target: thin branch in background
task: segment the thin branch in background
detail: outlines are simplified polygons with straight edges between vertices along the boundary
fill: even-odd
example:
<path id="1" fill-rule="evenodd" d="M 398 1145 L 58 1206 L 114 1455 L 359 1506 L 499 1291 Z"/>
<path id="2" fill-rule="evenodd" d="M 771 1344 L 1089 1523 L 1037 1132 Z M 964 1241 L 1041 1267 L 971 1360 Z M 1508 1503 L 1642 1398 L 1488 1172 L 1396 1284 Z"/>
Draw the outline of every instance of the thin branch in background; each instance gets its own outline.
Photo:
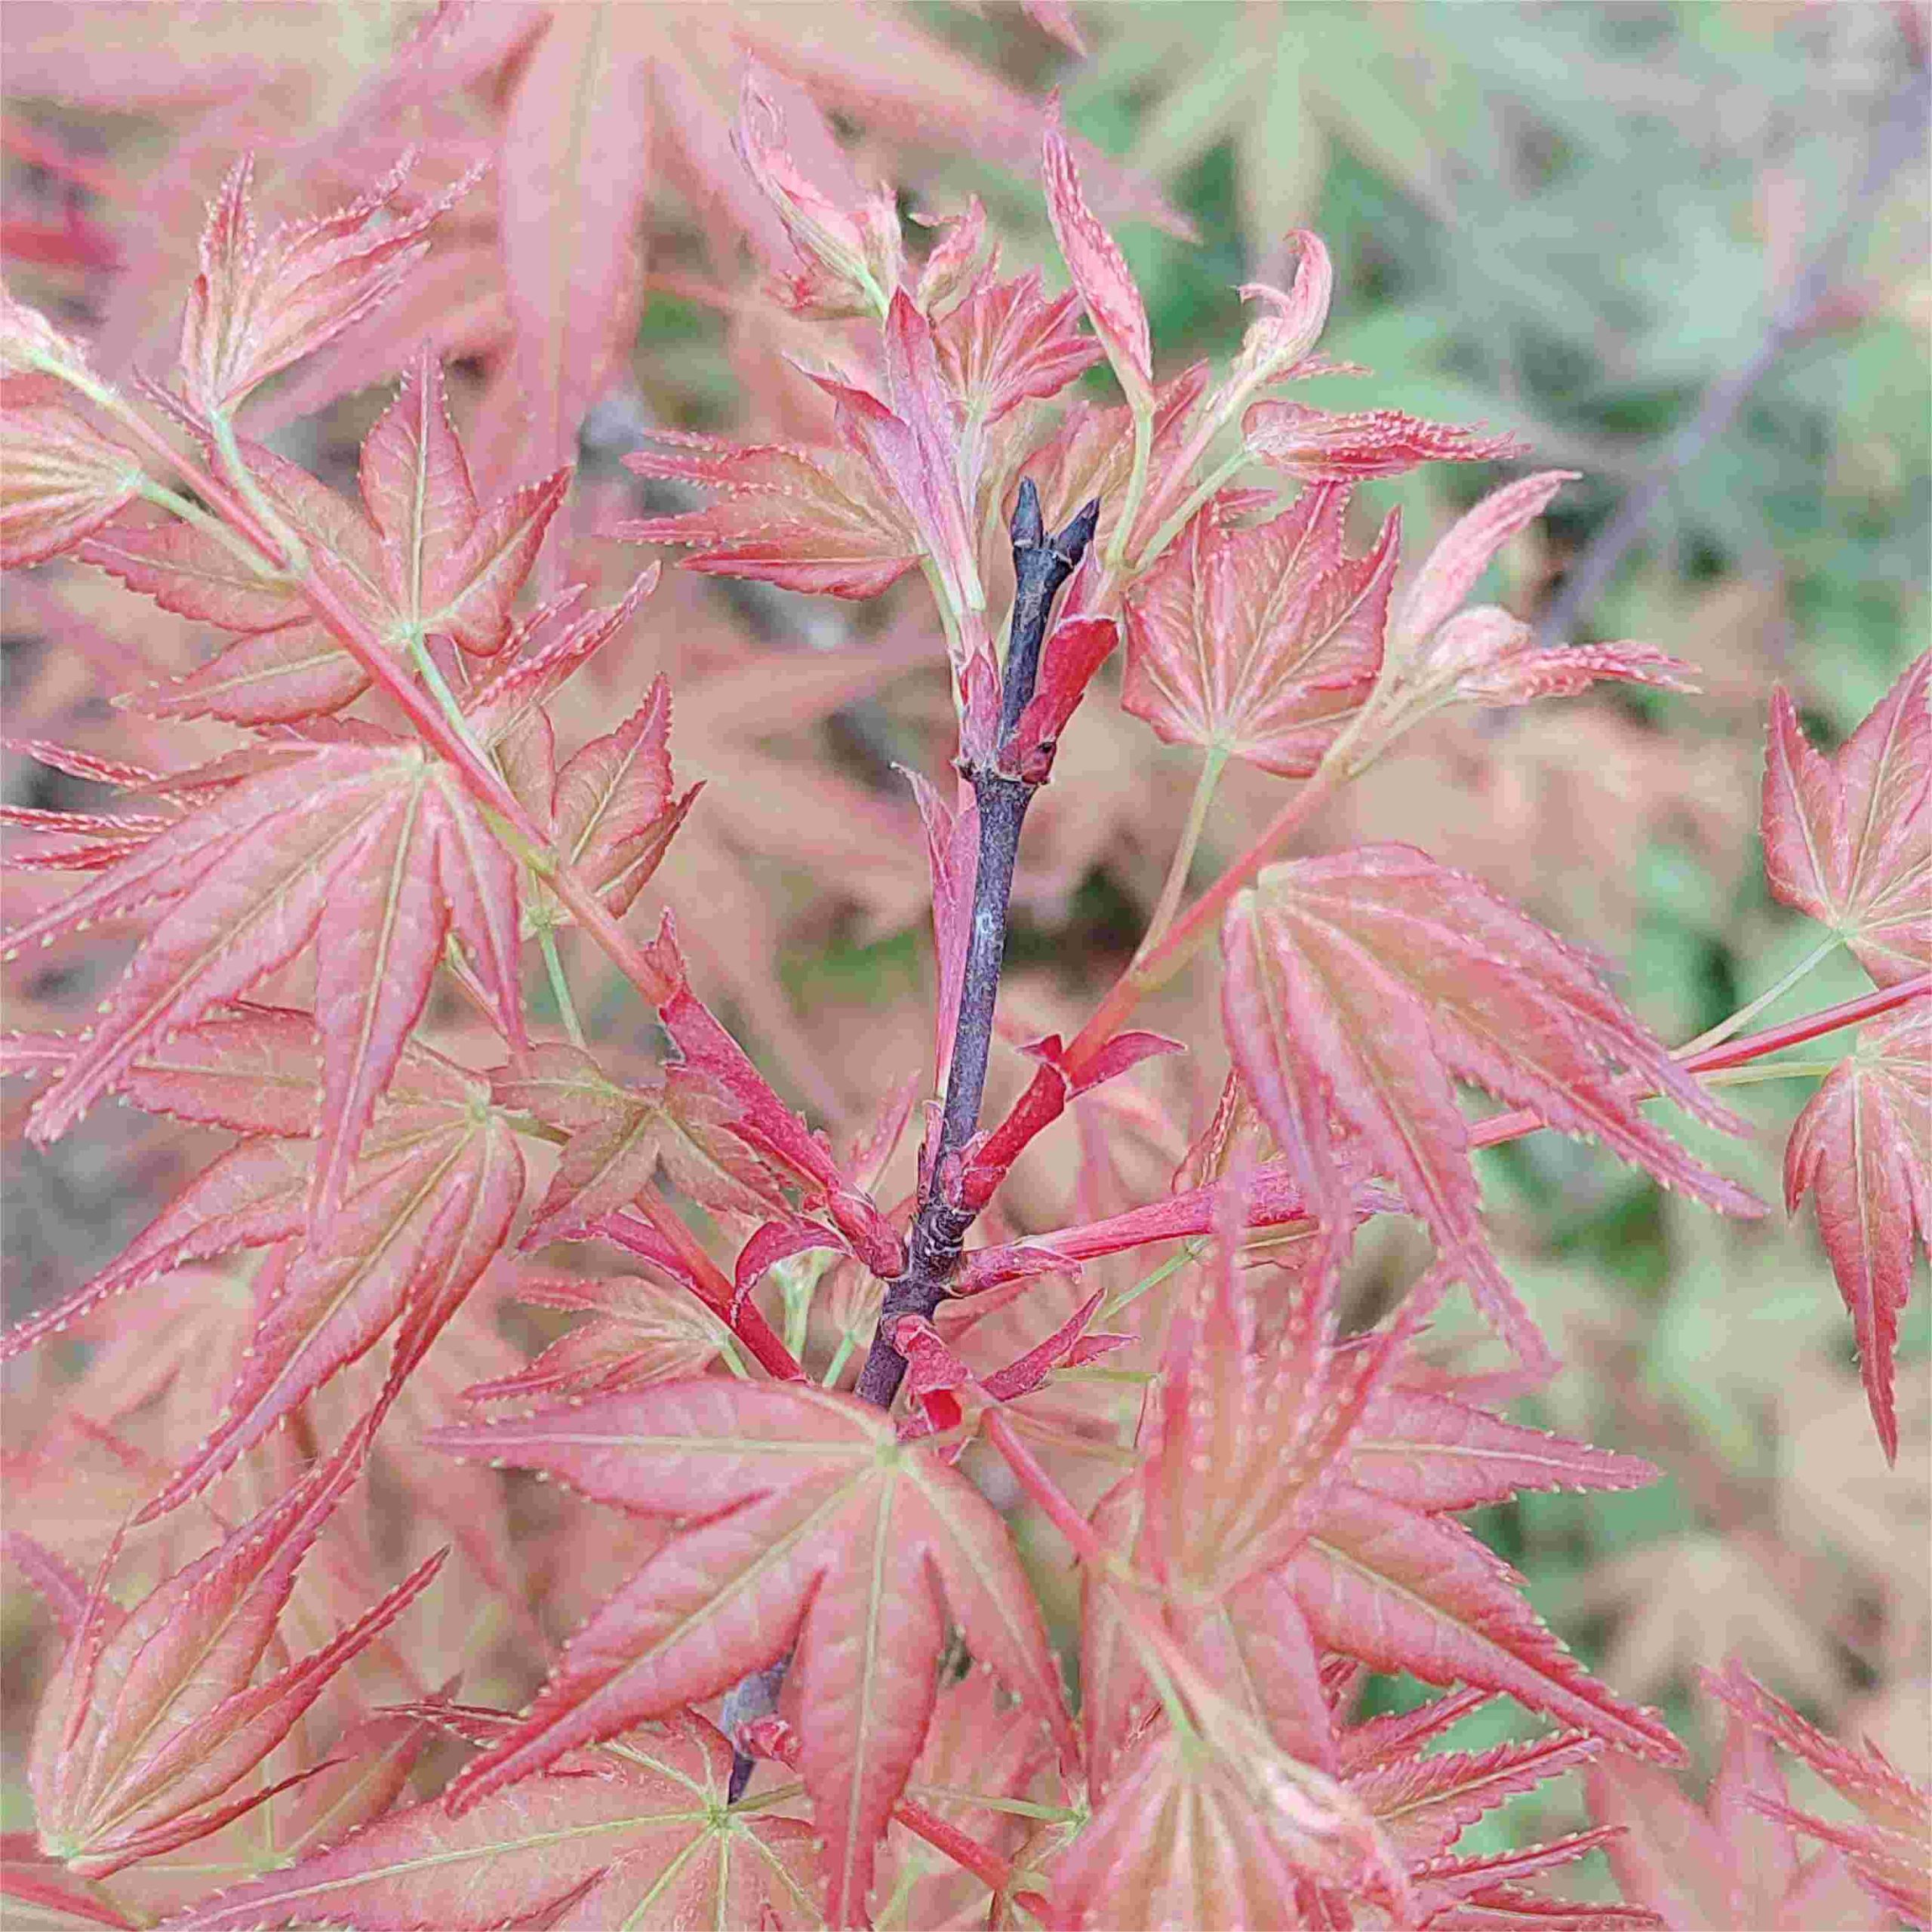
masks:
<path id="1" fill-rule="evenodd" d="M 1538 647 L 1548 648 L 1567 641 L 1588 615 L 1678 478 L 1728 428 L 1752 392 L 1788 350 L 1814 329 L 1842 275 L 1850 249 L 1902 168 L 1924 152 L 1928 109 L 1932 108 L 1932 69 L 1918 62 L 1894 94 L 1888 113 L 1874 138 L 1863 174 L 1835 229 L 1798 275 L 1773 313 L 1755 349 L 1745 362 L 1709 389 L 1693 418 L 1672 437 L 1644 481 L 1629 493 L 1577 558 L 1537 623 Z"/>

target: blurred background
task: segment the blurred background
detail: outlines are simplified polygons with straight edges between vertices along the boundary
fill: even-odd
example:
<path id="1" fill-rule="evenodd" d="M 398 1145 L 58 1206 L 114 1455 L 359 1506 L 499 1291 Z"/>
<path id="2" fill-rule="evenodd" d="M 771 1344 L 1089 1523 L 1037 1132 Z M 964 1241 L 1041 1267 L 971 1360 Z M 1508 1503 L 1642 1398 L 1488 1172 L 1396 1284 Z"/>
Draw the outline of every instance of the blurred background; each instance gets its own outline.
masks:
<path id="1" fill-rule="evenodd" d="M 1011 269 L 1052 260 L 1030 162 L 1041 97 L 1060 86 L 1072 125 L 1118 165 L 1089 172 L 1145 291 L 1163 375 L 1238 343 L 1241 282 L 1282 275 L 1287 229 L 1318 229 L 1337 265 L 1328 352 L 1374 374 L 1311 385 L 1303 400 L 1509 427 L 1579 479 L 1508 558 L 1497 595 L 1561 637 L 1647 639 L 1703 667 L 1703 695 L 1614 694 L 1439 721 L 1327 814 L 1306 846 L 1401 837 L 1475 872 L 1613 961 L 1625 996 L 1667 1040 L 1693 1037 L 1777 980 L 1819 937 L 1764 892 L 1756 832 L 1764 718 L 1774 681 L 1791 687 L 1818 742 L 1841 740 L 1925 643 L 1929 422 L 1924 14 L 1883 4 L 1112 4 L 1072 8 L 1084 55 L 1012 6 L 567 5 L 532 53 L 534 9 L 498 5 L 423 42 L 424 14 L 402 6 L 45 7 L 7 6 L 6 266 L 17 291 L 91 335 L 107 370 L 164 369 L 203 203 L 238 152 L 252 146 L 266 208 L 293 214 L 335 205 L 416 139 L 426 189 L 481 156 L 500 164 L 386 330 L 401 348 L 429 333 L 457 362 L 464 423 L 486 473 L 529 475 L 578 445 L 572 568 L 614 595 L 641 557 L 595 533 L 643 494 L 616 460 L 655 424 L 814 437 L 824 424 L 784 361 L 796 327 L 755 302 L 764 248 L 725 138 L 747 52 L 825 109 L 861 179 L 898 181 L 909 212 L 987 202 Z M 1571 1367 L 1527 1414 L 1660 1463 L 1668 1480 L 1627 1497 L 1529 1498 L 1481 1525 L 1593 1668 L 1708 1743 L 1691 1673 L 1731 1654 L 1832 1728 L 1869 1732 L 1915 1776 L 1930 1773 L 1927 1296 L 1906 1316 L 1897 1469 L 1874 1444 L 1843 1312 L 1809 1222 L 1723 1223 L 1589 1149 L 1546 1134 L 1483 1158 L 1499 1247 Z M 860 1126 L 890 1081 L 924 1063 L 931 985 L 924 856 L 896 762 L 937 774 L 945 760 L 946 692 L 917 598 L 854 607 L 671 574 L 577 721 L 669 672 L 679 778 L 712 782 L 654 891 L 675 906 L 706 987 L 791 1092 L 838 1134 Z M 1009 999 L 1018 1038 L 1078 1020 L 1129 953 L 1173 849 L 1194 774 L 1132 718 L 1090 703 L 1027 829 Z M 4 659 L 10 731 L 176 763 L 231 736 L 109 710 L 110 692 L 194 664 L 208 639 L 101 580 L 55 570 L 9 586 Z M 11 1312 L 72 1287 L 122 1244 L 199 1155 L 116 1112 L 44 1155 L 9 1140 L 6 1240 Z M 555 312 L 608 312 L 617 334 L 547 423 L 508 408 L 506 374 L 528 348 L 530 180 L 544 178 L 605 240 L 550 272 Z M 1145 1198 L 1211 1106 L 1224 1063 L 1205 971 L 1168 988 L 1148 1017 L 1198 1049 L 1115 1134 L 1118 1186 Z M 378 398 L 345 357 L 270 394 L 255 432 L 344 486 Z M 1364 525 L 1399 501 L 1411 556 L 1507 470 L 1444 466 L 1360 492 Z M 1737 1089 L 1759 1136 L 1704 1151 L 1770 1200 L 1802 1078 Z M 1048 1227 L 1094 1180 L 1069 1134 L 1016 1176 L 1015 1222 Z M 614 92 L 565 152 L 527 112 L 567 57 Z M 1278 781 L 1248 773 L 1223 787 L 1198 875 L 1236 851 L 1278 798 Z M 79 1003 L 112 961 L 67 960 L 12 989 L 17 1025 Z M 48 1475 L 42 1405 L 23 1398 L 7 1419 L 24 1509 Z M 621 1042 L 638 1022 L 587 952 L 572 961 L 594 1032 Z M 1820 965 L 1767 1020 L 1856 995 L 1867 983 L 1843 955 Z M 49 804 L 86 795 L 31 758 L 8 754 L 8 796 Z M 1365 1299 L 1405 1278 L 1416 1254 L 1392 1230 L 1364 1264 Z M 1538 1837 L 1573 1821 L 1557 1796 L 1481 1829 Z"/>

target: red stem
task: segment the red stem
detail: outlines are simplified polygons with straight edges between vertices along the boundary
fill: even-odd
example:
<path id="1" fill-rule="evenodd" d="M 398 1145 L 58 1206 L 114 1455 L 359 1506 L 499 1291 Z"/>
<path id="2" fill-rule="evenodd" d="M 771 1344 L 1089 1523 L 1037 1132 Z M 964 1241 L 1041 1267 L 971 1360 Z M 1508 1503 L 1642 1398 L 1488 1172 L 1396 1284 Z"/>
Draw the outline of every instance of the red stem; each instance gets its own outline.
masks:
<path id="1" fill-rule="evenodd" d="M 1024 1238 L 1014 1250 L 1048 1248 L 1072 1262 L 1081 1262 L 1164 1241 L 1191 1238 L 1211 1232 L 1217 1189 L 1199 1187 L 1100 1220 Z M 1686 1057 L 1681 1064 L 1691 1073 L 1714 1072 L 1748 1064 L 1838 1030 L 1869 1021 L 1932 993 L 1932 974 L 1927 974 Z M 1252 1178 L 1247 1225 L 1258 1228 L 1286 1225 L 1306 1218 L 1282 1163 L 1262 1167 Z M 1548 1124 L 1530 1110 L 1521 1108 L 1472 1124 L 1467 1137 L 1471 1148 L 1493 1147 L 1542 1129 Z M 998 1251 L 983 1249 L 968 1257 L 967 1277 L 977 1291 L 1009 1278 L 988 1259 Z"/>
<path id="2" fill-rule="evenodd" d="M 720 1269 L 688 1225 L 654 1187 L 646 1190 L 632 1204 L 654 1232 L 674 1251 L 688 1273 L 688 1284 L 745 1345 L 763 1367 L 777 1380 L 798 1383 L 806 1380 L 804 1371 L 752 1300 L 737 1298 L 733 1282 Z"/>

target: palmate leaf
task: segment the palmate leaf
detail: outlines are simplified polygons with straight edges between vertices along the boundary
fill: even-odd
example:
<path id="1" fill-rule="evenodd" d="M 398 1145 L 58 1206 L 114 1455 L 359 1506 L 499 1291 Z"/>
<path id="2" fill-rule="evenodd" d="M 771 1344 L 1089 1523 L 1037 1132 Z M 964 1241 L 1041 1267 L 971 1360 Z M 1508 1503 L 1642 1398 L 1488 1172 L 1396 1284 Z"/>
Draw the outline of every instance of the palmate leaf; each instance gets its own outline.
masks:
<path id="1" fill-rule="evenodd" d="M 1782 1792 L 1761 1790 L 1747 1795 L 1750 1807 L 1843 1852 L 1857 1880 L 1877 1903 L 1922 1927 L 1932 1922 L 1932 1792 L 1906 1777 L 1868 1739 L 1863 1750 L 1847 1746 L 1821 1732 L 1755 1681 L 1734 1660 L 1721 1674 L 1703 1672 L 1704 1687 L 1746 1724 L 1798 1758 L 1860 1814 L 1852 1823 L 1826 1820 L 1786 1804 Z"/>
<path id="2" fill-rule="evenodd" d="M 1327 1337 L 1320 1294 L 1304 1287 L 1283 1334 L 1257 1337 L 1253 1280 L 1234 1265 L 1235 1236 L 1224 1226 L 1213 1267 L 1200 1270 L 1170 1332 L 1157 1428 L 1142 1469 L 1103 1500 L 1096 1527 L 1168 1592 L 1169 1626 L 1225 1697 L 1302 1762 L 1334 1773 L 1342 1763 L 1318 1671 L 1324 1653 L 1444 1685 L 1461 1682 L 1500 1692 L 1624 1749 L 1674 1762 L 1681 1748 L 1660 1721 L 1590 1678 L 1524 1601 L 1509 1572 L 1450 1513 L 1536 1490 L 1630 1488 L 1655 1479 L 1651 1465 L 1504 1421 L 1472 1401 L 1414 1386 L 1406 1328 L 1337 1345 Z M 1153 1700 L 1103 1589 L 1089 1580 L 1082 1672 L 1091 1756 L 1101 1777 Z"/>
<path id="3" fill-rule="evenodd" d="M 879 1839 L 920 1749 L 937 1697 L 936 1666 L 949 1610 L 973 1654 L 1054 1726 L 1064 1749 L 1072 1740 L 1038 1607 L 998 1518 L 970 1484 L 928 1451 L 901 1444 L 890 1421 L 865 1404 L 811 1389 L 702 1380 L 675 1383 L 499 1423 L 443 1430 L 432 1440 L 443 1450 L 549 1471 L 592 1499 L 687 1525 L 578 1632 L 528 1716 L 464 1772 L 451 1795 L 463 1810 L 576 1748 L 710 1696 L 793 1651 L 803 1774 L 826 1850 L 829 1917 L 844 1925 L 864 1910 Z"/>
<path id="4" fill-rule="evenodd" d="M 494 1793 L 455 1817 L 438 1799 L 411 1806 L 281 1870 L 212 1897 L 173 1923 L 182 1932 L 229 1932 L 321 1922 L 352 1925 L 361 1932 L 482 1932 L 526 1920 L 592 1932 L 620 1926 L 640 1932 L 681 1932 L 693 1926 L 753 1926 L 772 1932 L 821 1926 L 812 1829 L 803 1820 L 766 1811 L 737 1816 L 724 1807 L 733 1757 L 727 1741 L 702 1718 L 683 1715 L 667 1724 L 638 1728 Z M 500 1728 L 477 1713 L 465 1730 Z"/>
<path id="5" fill-rule="evenodd" d="M 1932 710 L 1927 709 L 1932 654 L 1912 666 L 1840 749 L 1828 758 L 1807 743 L 1790 699 L 1781 688 L 1774 693 L 1763 793 L 1762 826 L 1767 880 L 1774 896 L 1838 931 L 1876 983 L 1887 986 L 1932 968 Z"/>
<path id="6" fill-rule="evenodd" d="M 1806 1192 L 1812 1195 L 1820 1235 L 1857 1332 L 1863 1377 L 1873 1420 L 1888 1460 L 1896 1460 L 1898 1439 L 1894 1387 L 1897 1323 L 1912 1293 L 1915 1249 L 1932 1243 L 1932 1001 L 1920 1000 L 1904 1011 L 1862 1026 L 1852 1051 L 1824 1080 L 1795 1122 L 1786 1148 L 1783 1173 L 1787 1209 L 1795 1213 Z"/>
<path id="7" fill-rule="evenodd" d="M 28 1770 L 43 1847 L 83 1875 L 97 1877 L 205 1835 L 271 1795 L 257 1789 L 236 1799 L 226 1795 L 278 1744 L 337 1672 L 383 1630 L 431 1580 L 442 1558 L 435 1556 L 325 1647 L 254 1683 L 302 1563 L 328 1518 L 360 1470 L 369 1434 L 365 1424 L 340 1449 L 204 1557 L 169 1577 L 131 1611 L 118 1609 L 106 1594 L 107 1565 L 97 1577 L 53 1688 L 41 1705 Z"/>
<path id="8" fill-rule="evenodd" d="M 321 1051 L 309 1017 L 281 1009 L 255 1008 L 187 1029 L 133 1064 L 122 1089 L 140 1105 L 248 1136 L 202 1172 L 106 1268 L 60 1303 L 18 1324 L 0 1339 L 0 1358 L 24 1352 L 118 1297 L 181 1266 L 249 1247 L 275 1247 L 255 1279 L 256 1315 L 217 1424 L 143 1512 L 153 1516 L 193 1495 L 327 1380 L 398 1329 L 382 1399 L 385 1403 L 505 1242 L 525 1186 L 515 1137 L 487 1105 L 487 1086 L 413 1043 L 348 1179 L 343 1206 L 320 1236 L 308 1235 Z M 50 1071 L 74 1050 L 70 1041 L 14 1035 L 0 1041 L 0 1071 Z"/>
<path id="9" fill-rule="evenodd" d="M 1344 1226 L 1348 1195 L 1331 1126 L 1336 1118 L 1352 1131 L 1371 1168 L 1386 1174 L 1430 1229 L 1441 1254 L 1456 1257 L 1498 1328 L 1528 1360 L 1548 1352 L 1497 1266 L 1481 1232 L 1466 1125 L 1452 1082 L 1467 1079 L 1566 1132 L 1594 1137 L 1659 1179 L 1733 1214 L 1762 1213 L 1753 1197 L 1704 1167 L 1642 1118 L 1615 1076 L 1620 1069 L 1712 1124 L 1740 1131 L 1736 1118 L 1706 1096 L 1602 984 L 1592 963 L 1469 875 L 1440 866 L 1413 847 L 1386 844 L 1271 868 L 1232 905 L 1223 923 L 1224 1020 L 1235 1057 L 1311 1208 L 1326 1225 Z"/>
<path id="10" fill-rule="evenodd" d="M 586 1051 L 561 1043 L 546 1043 L 521 1057 L 494 1082 L 498 1105 L 527 1112 L 569 1135 L 558 1170 L 524 1238 L 527 1248 L 583 1230 L 589 1223 L 634 1200 L 663 1168 L 678 1186 L 712 1209 L 754 1215 L 786 1211 L 787 1204 L 771 1170 L 728 1129 L 733 1109 L 701 1072 L 673 1065 L 648 1084 L 622 1087 L 605 1075 Z"/>
<path id="11" fill-rule="evenodd" d="M 0 424 L 0 565 L 15 569 L 60 555 L 115 518 L 136 497 L 146 477 L 138 457 L 96 430 L 85 419 L 61 403 L 48 401 L 8 408 Z"/>
<path id="12" fill-rule="evenodd" d="M 1893 1916 L 1863 1891 L 1837 1850 L 1809 1857 L 1794 1826 L 1755 1808 L 1761 1802 L 1785 1804 L 1788 1791 L 1770 1740 L 1734 1711 L 1727 1725 L 1721 1761 L 1704 1806 L 1694 1805 L 1670 1774 L 1614 1753 L 1592 1763 L 1584 1776 L 1590 1815 L 1601 1824 L 1622 1828 L 1605 1851 L 1623 1897 L 1656 1913 L 1669 1932 L 1802 1932 L 1826 1924 L 1852 1932 L 1884 1932 Z"/>
<path id="13" fill-rule="evenodd" d="M 464 1392 L 472 1400 L 531 1399 L 565 1394 L 579 1395 L 612 1394 L 703 1374 L 729 1343 L 729 1330 L 700 1300 L 684 1288 L 635 1275 L 589 1278 L 531 1270 L 516 1276 L 514 1298 L 528 1304 L 593 1317 L 557 1340 L 518 1373 L 474 1385 Z"/>
<path id="14" fill-rule="evenodd" d="M 100 1023 L 35 1106 L 29 1131 L 42 1140 L 57 1137 L 165 1035 L 246 992 L 316 937 L 317 1023 L 323 1042 L 321 1146 L 315 1175 L 317 1211 L 332 1212 L 377 1100 L 395 1072 L 452 929 L 463 943 L 513 1038 L 519 1032 L 516 868 L 452 775 L 414 746 L 363 732 L 343 740 L 275 744 L 268 769 L 242 779 L 9 942 L 81 929 L 91 920 L 135 909 L 160 915 L 114 990 Z"/>
<path id="15" fill-rule="evenodd" d="M 1206 506 L 1161 561 L 1134 587 L 1127 600 L 1127 672 L 1121 702 L 1164 740 L 1242 758 L 1284 776 L 1306 775 L 1373 687 L 1382 661 L 1383 635 L 1397 557 L 1398 526 L 1392 514 L 1368 554 L 1351 559 L 1343 549 L 1346 488 L 1307 488 L 1287 512 L 1251 530 L 1235 529 L 1217 503 Z"/>

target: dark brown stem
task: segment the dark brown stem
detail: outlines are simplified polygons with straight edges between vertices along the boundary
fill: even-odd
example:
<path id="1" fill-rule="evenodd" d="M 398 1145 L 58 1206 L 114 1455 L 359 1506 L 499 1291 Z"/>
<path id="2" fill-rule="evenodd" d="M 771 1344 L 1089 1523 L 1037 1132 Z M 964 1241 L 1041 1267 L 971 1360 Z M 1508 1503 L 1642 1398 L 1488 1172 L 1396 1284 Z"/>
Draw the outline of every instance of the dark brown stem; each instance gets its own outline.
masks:
<path id="1" fill-rule="evenodd" d="M 1046 533 L 1036 491 L 1029 479 L 1022 483 L 1011 528 L 1017 589 L 1002 688 L 998 751 L 992 764 L 967 768 L 978 805 L 980 841 L 968 950 L 940 1132 L 929 1150 L 919 1202 L 909 1238 L 906 1271 L 888 1285 L 872 1344 L 856 1387 L 859 1398 L 883 1409 L 891 1407 L 906 1367 L 893 1338 L 897 1322 L 908 1314 L 930 1318 L 958 1266 L 963 1241 L 977 1211 L 959 1201 L 953 1190 L 958 1161 L 977 1131 L 988 1066 L 1017 851 L 1027 809 L 1042 778 L 1023 777 L 1011 768 L 1007 755 L 1019 717 L 1033 693 L 1054 598 L 1085 553 L 1097 524 L 1098 503 L 1090 503 L 1056 535 Z"/>
<path id="2" fill-rule="evenodd" d="M 909 1313 L 931 1318 L 959 1266 L 963 1240 L 976 1215 L 949 1196 L 948 1174 L 976 1133 L 988 1066 L 1017 851 L 1028 806 L 1044 776 L 1027 779 L 1005 768 L 1015 725 L 1033 692 L 1054 598 L 1091 544 L 1098 520 L 1098 502 L 1091 502 L 1057 535 L 1046 533 L 1036 490 L 1029 478 L 1022 482 L 1011 531 L 1017 586 L 1003 682 L 997 754 L 991 765 L 966 768 L 978 802 L 980 841 L 967 956 L 940 1131 L 930 1151 L 902 1275 L 888 1283 L 874 1338 L 856 1387 L 859 1398 L 883 1410 L 891 1407 L 905 1373 L 906 1362 L 891 1338 L 897 1321 Z M 747 1786 L 756 1761 L 735 1745 L 737 1727 L 775 1711 L 789 1655 L 743 1680 L 727 1695 L 724 1721 L 735 1749 L 728 1796 L 735 1802 Z"/>

